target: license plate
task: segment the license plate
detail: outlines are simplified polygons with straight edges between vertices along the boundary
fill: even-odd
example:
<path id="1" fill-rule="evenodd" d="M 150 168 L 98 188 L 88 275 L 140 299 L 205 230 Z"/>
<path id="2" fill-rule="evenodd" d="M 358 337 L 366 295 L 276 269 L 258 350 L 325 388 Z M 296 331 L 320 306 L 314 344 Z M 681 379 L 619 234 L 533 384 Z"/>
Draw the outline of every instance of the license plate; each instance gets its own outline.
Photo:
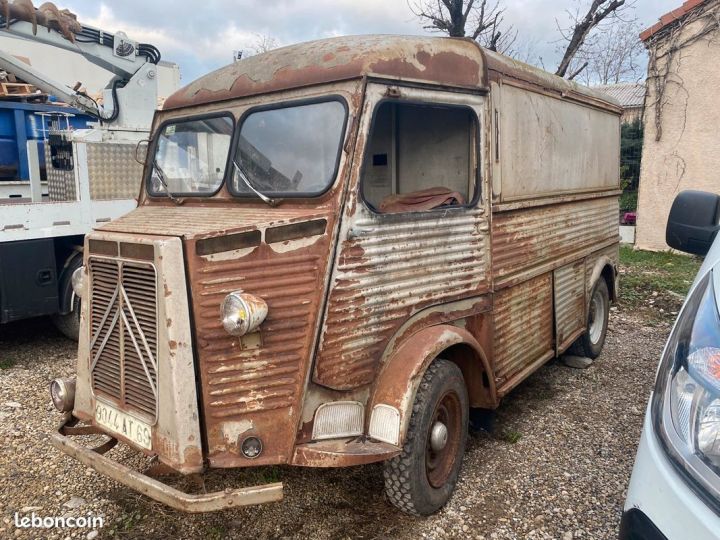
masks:
<path id="1" fill-rule="evenodd" d="M 151 428 L 148 424 L 110 406 L 100 402 L 96 402 L 95 420 L 97 424 L 113 432 L 123 436 L 130 441 L 148 450 L 152 450 L 151 432 Z"/>

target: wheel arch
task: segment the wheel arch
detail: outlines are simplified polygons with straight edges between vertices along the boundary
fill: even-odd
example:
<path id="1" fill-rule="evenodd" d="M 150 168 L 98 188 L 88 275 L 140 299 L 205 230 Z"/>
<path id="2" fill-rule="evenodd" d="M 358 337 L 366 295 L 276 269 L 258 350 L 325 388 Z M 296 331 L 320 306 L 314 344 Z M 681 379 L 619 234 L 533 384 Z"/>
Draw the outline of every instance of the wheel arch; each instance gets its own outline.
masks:
<path id="1" fill-rule="evenodd" d="M 616 302 L 618 298 L 618 286 L 617 279 L 618 277 L 617 262 L 605 255 L 598 258 L 593 267 L 587 286 L 587 290 L 588 300 L 592 292 L 593 288 L 598 279 L 603 278 L 606 282 L 611 301 Z"/>
<path id="2" fill-rule="evenodd" d="M 63 315 L 72 311 L 73 294 L 72 287 L 68 286 L 74 270 L 73 265 L 78 259 L 82 265 L 83 255 L 83 246 L 75 243 L 71 243 L 57 249 L 61 252 L 58 255 L 58 300 L 59 314 Z"/>
<path id="3" fill-rule="evenodd" d="M 468 393 L 470 405 L 480 407 L 495 407 L 497 403 L 497 394 L 489 360 L 481 346 L 472 334 L 465 329 L 447 324 L 440 324 L 423 329 L 408 337 L 386 362 L 378 376 L 368 401 L 368 422 L 372 425 L 372 413 L 378 404 L 392 407 L 399 411 L 399 422 L 398 445 L 403 443 L 411 415 L 417 389 L 428 366 L 437 358 L 443 358 L 456 364 L 462 371 Z"/>

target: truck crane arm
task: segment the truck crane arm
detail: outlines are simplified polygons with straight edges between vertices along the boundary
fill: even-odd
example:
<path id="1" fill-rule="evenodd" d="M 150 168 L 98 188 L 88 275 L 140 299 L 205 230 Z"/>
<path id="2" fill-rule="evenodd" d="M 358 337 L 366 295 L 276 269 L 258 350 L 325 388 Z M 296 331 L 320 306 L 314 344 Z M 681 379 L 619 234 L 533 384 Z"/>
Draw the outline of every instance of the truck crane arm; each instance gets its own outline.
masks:
<path id="1" fill-rule="evenodd" d="M 147 94 L 145 102 L 153 101 L 152 106 L 154 110 L 157 93 L 156 66 L 162 56 L 156 47 L 131 40 L 124 32 L 111 33 L 101 29 L 79 23 L 75 15 L 66 9 L 60 10 L 52 2 L 46 2 L 38 8 L 34 7 L 31 0 L 0 0 L 0 31 L 24 39 L 31 40 L 80 54 L 90 62 L 114 74 L 116 78 L 108 85 L 111 96 L 111 113 L 106 112 L 107 107 L 100 107 L 92 98 L 62 83 L 53 80 L 8 53 L 0 51 L 0 67 L 77 108 L 108 123 L 115 121 L 118 117 L 122 100 L 118 98 L 118 91 L 131 84 L 134 92 Z"/>

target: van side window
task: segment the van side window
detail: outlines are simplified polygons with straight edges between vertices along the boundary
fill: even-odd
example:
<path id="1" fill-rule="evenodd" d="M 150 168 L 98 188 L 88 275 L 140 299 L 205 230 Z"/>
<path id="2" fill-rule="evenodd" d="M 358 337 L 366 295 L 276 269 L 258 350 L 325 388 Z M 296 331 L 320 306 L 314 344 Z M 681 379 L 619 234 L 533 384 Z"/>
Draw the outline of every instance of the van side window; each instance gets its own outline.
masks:
<path id="1" fill-rule="evenodd" d="M 376 110 L 365 159 L 361 182 L 363 197 L 373 210 L 380 213 L 391 213 L 430 210 L 435 208 L 466 205 L 474 199 L 477 186 L 477 122 L 475 114 L 470 108 L 429 104 L 412 104 L 383 102 Z"/>

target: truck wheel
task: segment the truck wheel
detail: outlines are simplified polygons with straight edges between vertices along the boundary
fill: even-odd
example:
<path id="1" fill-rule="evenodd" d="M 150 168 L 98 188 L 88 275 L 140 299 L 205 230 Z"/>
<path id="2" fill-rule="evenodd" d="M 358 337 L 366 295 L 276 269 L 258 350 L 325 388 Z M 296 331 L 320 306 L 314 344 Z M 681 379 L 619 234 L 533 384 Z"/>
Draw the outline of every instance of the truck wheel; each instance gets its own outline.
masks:
<path id="1" fill-rule="evenodd" d="M 59 295 L 60 298 L 72 298 L 72 310 L 66 314 L 56 314 L 52 315 L 52 321 L 56 328 L 64 335 L 70 339 L 76 341 L 79 339 L 81 305 L 81 301 L 78 296 L 73 294 L 72 285 L 72 275 L 75 270 L 81 266 L 83 261 L 82 256 L 76 256 L 65 269 L 61 277 Z"/>
<path id="2" fill-rule="evenodd" d="M 456 365 L 444 359 L 435 359 L 427 369 L 418 388 L 406 437 L 401 454 L 385 462 L 384 474 L 386 494 L 391 502 L 402 511 L 416 515 L 429 515 L 443 507 L 451 496 L 456 484 L 463 457 L 467 435 L 469 409 L 467 392 L 462 373 Z"/>
<path id="3" fill-rule="evenodd" d="M 609 291 L 605 279 L 600 277 L 594 286 L 590 301 L 586 331 L 570 348 L 571 353 L 593 359 L 597 358 L 601 353 L 604 343 L 606 337 L 610 307 Z"/>

